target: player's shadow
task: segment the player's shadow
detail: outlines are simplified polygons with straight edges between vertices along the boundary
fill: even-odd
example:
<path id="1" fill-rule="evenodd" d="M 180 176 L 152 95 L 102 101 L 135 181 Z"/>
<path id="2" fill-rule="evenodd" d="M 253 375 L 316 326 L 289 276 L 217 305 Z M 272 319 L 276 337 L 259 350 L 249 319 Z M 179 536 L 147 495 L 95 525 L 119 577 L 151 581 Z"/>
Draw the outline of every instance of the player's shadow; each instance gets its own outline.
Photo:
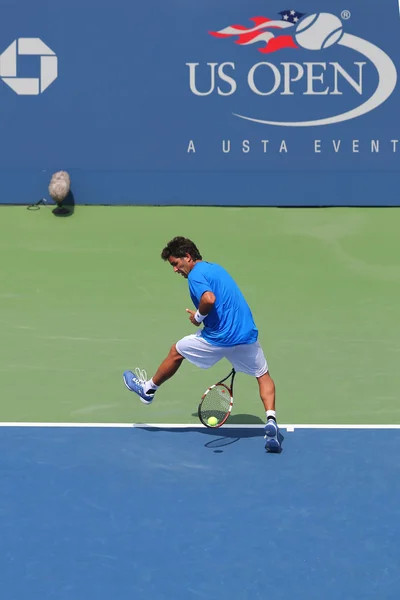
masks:
<path id="1" fill-rule="evenodd" d="M 250 428 L 239 429 L 237 425 L 235 428 L 229 428 L 229 424 L 217 429 L 209 428 L 205 428 L 200 430 L 201 433 L 211 436 L 218 436 L 203 445 L 207 448 L 214 449 L 214 452 L 219 452 L 219 448 L 225 447 L 238 442 L 239 440 L 247 438 L 264 437 L 264 427 Z M 279 429 L 278 436 L 282 448 L 284 437 L 281 431 Z M 266 424 L 263 421 L 259 421 L 262 425 Z"/>
<path id="2" fill-rule="evenodd" d="M 264 435 L 264 431 L 262 427 L 258 428 L 245 428 L 241 429 L 240 427 L 230 428 L 228 424 L 226 424 L 219 428 L 212 428 L 206 427 L 200 424 L 198 426 L 190 427 L 167 427 L 159 426 L 161 427 L 145 425 L 141 426 L 138 422 L 135 427 L 151 432 L 167 432 L 177 434 L 186 433 L 199 433 L 208 436 L 215 436 L 232 439 L 233 438 L 238 439 L 260 437 Z"/>
<path id="3" fill-rule="evenodd" d="M 207 448 L 214 449 L 214 452 L 221 452 L 218 448 L 229 446 L 238 442 L 243 439 L 249 438 L 264 437 L 264 429 L 262 426 L 258 427 L 248 427 L 240 428 L 240 424 L 245 425 L 242 420 L 235 428 L 230 427 L 227 423 L 220 428 L 209 428 L 202 425 L 191 427 L 166 427 L 148 426 L 144 425 L 141 429 L 148 431 L 155 432 L 186 433 L 199 433 L 206 436 L 215 438 L 208 441 L 203 445 Z M 282 447 L 284 437 L 280 429 L 279 434 L 279 440 Z M 264 425 L 264 422 L 254 416 L 256 420 L 256 424 Z M 228 422 L 232 423 L 231 418 Z M 141 425 L 136 424 L 137 428 Z M 237 415 L 238 419 L 241 416 Z"/>
<path id="4" fill-rule="evenodd" d="M 228 428 L 229 424 L 242 425 L 248 425 L 252 424 L 257 425 L 257 424 L 262 425 L 265 423 L 260 418 L 254 415 L 248 414 L 231 414 L 227 423 Z M 193 417 L 197 417 L 198 413 L 196 412 L 191 414 Z"/>

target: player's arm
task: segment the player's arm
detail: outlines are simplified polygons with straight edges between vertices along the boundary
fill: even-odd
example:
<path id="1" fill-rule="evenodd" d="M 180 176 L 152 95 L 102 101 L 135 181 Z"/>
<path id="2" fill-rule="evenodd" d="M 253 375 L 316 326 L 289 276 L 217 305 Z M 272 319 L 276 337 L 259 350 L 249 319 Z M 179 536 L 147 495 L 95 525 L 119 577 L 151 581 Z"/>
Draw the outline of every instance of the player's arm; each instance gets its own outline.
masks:
<path id="1" fill-rule="evenodd" d="M 215 303 L 216 299 L 215 295 L 211 291 L 207 291 L 202 294 L 197 312 L 186 308 L 186 310 L 189 314 L 189 319 L 194 325 L 199 326 L 212 309 Z"/>
<path id="2" fill-rule="evenodd" d="M 207 316 L 212 309 L 215 303 L 216 299 L 216 298 L 213 292 L 209 291 L 208 291 L 204 293 L 201 297 L 198 310 L 201 315 Z"/>

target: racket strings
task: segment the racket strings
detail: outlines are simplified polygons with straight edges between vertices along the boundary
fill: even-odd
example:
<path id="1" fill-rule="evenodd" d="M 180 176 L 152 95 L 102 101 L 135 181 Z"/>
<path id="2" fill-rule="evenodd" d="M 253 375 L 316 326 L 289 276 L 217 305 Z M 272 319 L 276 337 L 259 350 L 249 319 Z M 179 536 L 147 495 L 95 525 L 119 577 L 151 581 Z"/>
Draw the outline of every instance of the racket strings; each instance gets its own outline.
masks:
<path id="1" fill-rule="evenodd" d="M 231 398 L 228 389 L 222 385 L 215 385 L 207 394 L 203 400 L 201 406 L 201 412 L 202 418 L 206 421 L 211 417 L 215 417 L 220 422 L 224 420 L 230 408 Z"/>

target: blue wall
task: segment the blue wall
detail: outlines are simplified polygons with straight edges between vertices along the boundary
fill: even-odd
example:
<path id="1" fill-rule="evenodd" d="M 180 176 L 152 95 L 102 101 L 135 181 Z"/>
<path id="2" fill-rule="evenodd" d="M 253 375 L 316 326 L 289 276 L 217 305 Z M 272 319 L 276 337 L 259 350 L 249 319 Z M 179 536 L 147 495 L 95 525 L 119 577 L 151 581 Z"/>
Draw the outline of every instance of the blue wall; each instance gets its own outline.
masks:
<path id="1" fill-rule="evenodd" d="M 396 195 L 399 173 L 400 139 L 400 117 L 397 72 L 400 66 L 400 21 L 398 0 L 299 0 L 293 7 L 297 12 L 285 21 L 286 1 L 244 0 L 161 1 L 47 0 L 0 0 L 0 62 L 0 202 L 28 204 L 46 195 L 52 172 L 62 169 L 69 171 L 77 204 L 367 205 L 398 205 L 400 196 Z M 331 124 L 304 126 L 304 122 L 324 120 L 353 111 L 368 102 L 378 105 L 367 113 Z M 234 24 L 247 29 L 242 36 L 232 34 Z M 266 124 L 258 121 L 302 123 L 295 126 Z M 278 22 L 273 29 L 256 16 Z M 313 20 L 308 16 L 319 12 L 332 14 Z M 269 53 L 277 40 L 284 48 Z M 225 30 L 225 37 L 209 34 Z"/>

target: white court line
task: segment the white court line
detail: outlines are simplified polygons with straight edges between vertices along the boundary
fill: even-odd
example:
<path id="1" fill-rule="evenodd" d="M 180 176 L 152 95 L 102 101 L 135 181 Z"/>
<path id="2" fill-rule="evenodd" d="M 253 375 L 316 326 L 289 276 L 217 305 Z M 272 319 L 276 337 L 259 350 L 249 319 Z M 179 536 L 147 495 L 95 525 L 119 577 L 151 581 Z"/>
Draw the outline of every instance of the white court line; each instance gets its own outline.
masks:
<path id="1" fill-rule="evenodd" d="M 157 429 L 172 428 L 180 429 L 184 428 L 197 429 L 205 428 L 205 426 L 200 424 L 139 423 L 92 423 L 70 422 L 0 422 L 0 427 L 22 427 L 87 428 L 159 428 Z M 279 424 L 279 429 L 290 429 L 294 430 L 299 429 L 359 429 L 363 430 L 374 429 L 400 429 L 400 424 Z M 263 424 L 231 424 L 233 425 L 225 424 L 222 429 L 260 429 Z"/>

